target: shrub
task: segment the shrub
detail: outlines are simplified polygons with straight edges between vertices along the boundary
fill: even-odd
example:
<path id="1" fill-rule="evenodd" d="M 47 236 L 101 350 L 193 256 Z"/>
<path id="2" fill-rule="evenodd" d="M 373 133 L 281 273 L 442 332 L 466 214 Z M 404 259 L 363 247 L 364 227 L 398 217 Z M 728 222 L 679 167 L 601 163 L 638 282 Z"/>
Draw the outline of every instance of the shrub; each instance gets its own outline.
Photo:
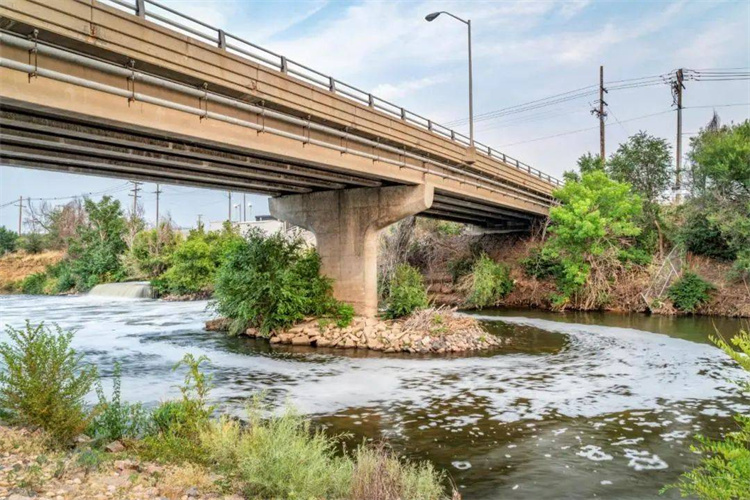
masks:
<path id="1" fill-rule="evenodd" d="M 356 451 L 354 458 L 354 468 L 350 493 L 348 498 L 355 500 L 389 499 L 437 500 L 445 498 L 445 493 L 441 484 L 444 480 L 445 474 L 437 472 L 431 464 L 427 462 L 412 463 L 403 461 L 393 455 L 382 445 L 375 447 L 361 445 Z"/>
<path id="2" fill-rule="evenodd" d="M 166 401 L 154 410 L 151 416 L 151 424 L 148 435 L 141 444 L 143 454 L 148 458 L 166 461 L 201 461 L 205 454 L 199 443 L 199 435 L 209 423 L 209 419 L 215 407 L 207 404 L 208 397 L 211 387 L 211 377 L 201 371 L 201 365 L 209 360 L 204 355 L 196 359 L 190 354 L 186 354 L 183 359 L 172 368 L 176 370 L 183 366 L 188 367 L 181 390 L 182 396 L 181 400 Z"/>
<path id="3" fill-rule="evenodd" d="M 459 282 L 461 278 L 471 273 L 472 268 L 474 263 L 474 259 L 470 257 L 464 257 L 451 260 L 446 264 L 451 275 L 452 281 L 455 284 Z"/>
<path id="4" fill-rule="evenodd" d="M 249 409 L 249 425 L 243 427 L 238 421 L 226 418 L 211 423 L 201 435 L 201 442 L 211 462 L 221 470 L 241 483 L 248 497 L 275 498 L 350 498 L 355 500 L 384 499 L 436 500 L 445 498 L 441 482 L 445 476 L 435 471 L 428 463 L 412 463 L 401 460 L 386 452 L 383 447 L 359 446 L 353 457 L 338 453 L 338 439 L 325 436 L 321 430 L 312 430 L 310 422 L 289 408 L 280 416 L 267 419 L 261 418 L 262 408 L 257 401 Z"/>
<path id="5" fill-rule="evenodd" d="M 350 460 L 336 455 L 336 441 L 325 436 L 322 431 L 312 431 L 310 421 L 303 418 L 291 410 L 287 410 L 282 416 L 263 420 L 257 405 L 249 410 L 249 425 L 243 430 L 238 422 L 224 418 L 212 424 L 201 440 L 210 457 L 221 469 L 232 472 L 242 482 L 246 494 L 251 497 L 270 498 L 344 498 L 348 490 L 352 468 Z"/>
<path id="6" fill-rule="evenodd" d="M 216 264 L 212 258 L 210 245 L 202 239 L 193 239 L 185 242 L 177 247 L 172 257 L 171 267 L 160 277 L 162 291 L 178 294 L 196 293 L 209 287 L 212 282 L 216 268 Z"/>
<path id="7" fill-rule="evenodd" d="M 687 205 L 688 212 L 683 223 L 679 228 L 677 238 L 679 242 L 683 244 L 686 250 L 697 255 L 702 255 L 716 259 L 727 260 L 733 260 L 736 256 L 736 251 L 730 245 L 717 222 L 709 218 L 709 214 L 696 204 Z"/>
<path id="8" fill-rule="evenodd" d="M 520 261 L 522 267 L 527 276 L 539 279 L 553 278 L 557 279 L 562 276 L 564 269 L 560 261 L 543 248 L 531 248 L 528 256 Z"/>
<path id="9" fill-rule="evenodd" d="M 48 275 L 44 272 L 37 272 L 25 277 L 21 282 L 20 289 L 21 293 L 31 295 L 41 295 L 45 294 L 45 287 L 47 283 Z"/>
<path id="10" fill-rule="evenodd" d="M 156 278 L 168 269 L 174 252 L 181 240 L 180 234 L 173 230 L 169 224 L 162 224 L 157 228 L 141 231 L 136 234 L 132 244 L 125 257 L 125 262 L 131 277 L 144 278 Z"/>
<path id="11" fill-rule="evenodd" d="M 262 334 L 267 335 L 274 330 L 285 328 L 301 320 L 306 316 L 331 317 L 347 323 L 345 316 L 353 315 L 353 310 L 342 306 L 332 296 L 331 280 L 320 275 L 320 257 L 314 249 L 307 249 L 301 238 L 289 239 L 279 233 L 266 238 L 260 231 L 251 231 L 244 240 L 233 242 L 226 251 L 225 258 L 217 273 L 215 286 L 214 307 L 219 314 L 232 320 L 230 333 L 239 333 L 250 326 L 258 328 Z M 340 319 L 337 314 L 344 315 Z"/>
<path id="12" fill-rule="evenodd" d="M 428 303 L 428 298 L 421 273 L 415 268 L 407 264 L 402 264 L 397 267 L 389 286 L 389 294 L 387 300 L 387 307 L 385 312 L 385 316 L 391 319 L 401 317 L 410 314 L 415 310 L 427 307 Z"/>
<path id="13" fill-rule="evenodd" d="M 678 483 L 667 486 L 663 489 L 678 488 L 682 496 L 696 496 L 703 500 L 729 500 L 750 498 L 750 415 L 736 414 L 735 419 L 738 425 L 737 430 L 727 433 L 723 440 L 712 440 L 700 435 L 697 438 L 699 445 L 690 447 L 693 452 L 703 455 L 699 466 L 683 474 Z M 741 351 L 736 351 L 723 339 L 710 339 L 745 370 L 750 372 L 750 334 L 742 332 L 730 341 Z M 741 385 L 741 390 L 746 393 L 750 391 L 750 383 L 746 379 Z"/>
<path id="14" fill-rule="evenodd" d="M 513 290 L 513 281 L 510 277 L 507 267 L 492 260 L 486 254 L 482 254 L 475 264 L 472 270 L 471 290 L 468 299 L 468 303 L 473 306 L 479 308 L 495 305 Z"/>
<path id="15" fill-rule="evenodd" d="M 712 284 L 704 280 L 694 273 L 687 272 L 669 288 L 667 294 L 677 309 L 686 312 L 692 312 L 700 305 L 710 300 L 710 294 L 715 288 Z"/>
<path id="16" fill-rule="evenodd" d="M 18 239 L 18 234 L 12 231 L 5 228 L 4 226 L 0 226 L 0 257 L 6 253 L 12 252 L 16 250 Z"/>
<path id="17" fill-rule="evenodd" d="M 9 326 L 5 329 L 11 343 L 2 342 L 0 352 L 5 368 L 0 374 L 0 409 L 6 421 L 13 424 L 42 428 L 55 440 L 55 445 L 64 446 L 87 428 L 93 414 L 85 408 L 84 398 L 97 378 L 97 372 L 94 366 L 82 364 L 83 356 L 70 347 L 73 336 L 73 331 L 64 332 L 58 325 L 55 332 L 41 323 L 34 327 L 27 321 L 25 329 L 17 330 Z"/>
<path id="18" fill-rule="evenodd" d="M 30 254 L 38 254 L 45 250 L 45 246 L 44 235 L 37 233 L 28 233 L 18 238 L 18 246 L 23 250 Z"/>
<path id="19" fill-rule="evenodd" d="M 93 419 L 88 433 L 95 438 L 108 442 L 124 439 L 135 439 L 142 436 L 146 430 L 148 423 L 148 415 L 140 403 L 132 404 L 121 401 L 121 366 L 118 361 L 115 365 L 113 376 L 113 383 L 112 400 L 107 399 L 100 381 L 97 382 L 96 390 L 99 402 L 97 416 Z"/>

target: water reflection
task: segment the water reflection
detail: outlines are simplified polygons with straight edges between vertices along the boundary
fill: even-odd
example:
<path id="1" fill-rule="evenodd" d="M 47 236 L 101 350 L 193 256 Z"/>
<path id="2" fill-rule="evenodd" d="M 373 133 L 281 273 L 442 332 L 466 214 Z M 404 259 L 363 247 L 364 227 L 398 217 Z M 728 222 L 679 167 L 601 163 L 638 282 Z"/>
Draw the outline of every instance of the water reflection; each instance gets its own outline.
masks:
<path id="1" fill-rule="evenodd" d="M 689 436 L 698 431 L 715 437 L 728 428 L 732 411 L 750 411 L 748 403 L 727 378 L 742 376 L 707 339 L 717 323 L 728 336 L 740 329 L 740 321 L 652 317 L 632 315 L 552 314 L 535 311 L 481 312 L 490 332 L 510 338 L 512 347 L 479 356 L 403 356 L 356 350 L 345 351 L 269 345 L 265 342 L 204 332 L 201 325 L 209 317 L 205 302 L 111 301 L 81 297 L 1 297 L 0 301 L 1 323 L 21 326 L 25 318 L 58 322 L 62 327 L 80 327 L 74 344 L 109 377 L 114 361 L 123 363 L 123 397 L 151 405 L 168 396 L 174 396 L 181 376 L 170 369 L 186 352 L 208 355 L 217 388 L 213 395 L 226 410 L 241 414 L 248 396 L 265 389 L 269 401 L 280 408 L 288 399 L 334 433 L 346 432 L 351 445 L 367 440 L 386 439 L 399 451 L 415 458 L 427 458 L 449 471 L 467 498 L 657 498 L 660 486 L 672 481 L 696 459 L 688 452 Z"/>

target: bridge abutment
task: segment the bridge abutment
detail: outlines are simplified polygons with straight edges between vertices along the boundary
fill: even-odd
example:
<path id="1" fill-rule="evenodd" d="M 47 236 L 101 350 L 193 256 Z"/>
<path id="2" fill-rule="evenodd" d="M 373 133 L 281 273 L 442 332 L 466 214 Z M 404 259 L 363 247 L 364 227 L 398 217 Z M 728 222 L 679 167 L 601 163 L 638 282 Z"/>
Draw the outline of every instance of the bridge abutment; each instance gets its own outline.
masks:
<path id="1" fill-rule="evenodd" d="M 416 185 L 324 191 L 273 198 L 269 201 L 270 213 L 278 219 L 309 230 L 315 234 L 322 263 L 322 273 L 334 280 L 334 296 L 338 299 L 351 304 L 358 315 L 373 316 L 377 313 L 377 231 L 406 217 L 430 209 L 435 189 L 430 185 Z"/>

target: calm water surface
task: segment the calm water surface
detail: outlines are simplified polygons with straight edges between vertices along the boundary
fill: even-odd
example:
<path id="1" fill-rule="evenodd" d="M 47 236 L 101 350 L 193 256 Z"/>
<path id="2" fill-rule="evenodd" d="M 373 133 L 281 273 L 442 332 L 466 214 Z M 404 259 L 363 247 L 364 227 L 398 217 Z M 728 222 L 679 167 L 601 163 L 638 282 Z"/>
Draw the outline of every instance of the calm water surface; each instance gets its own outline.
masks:
<path id="1" fill-rule="evenodd" d="M 241 415 L 248 396 L 265 389 L 269 402 L 280 408 L 289 401 L 333 433 L 350 433 L 351 444 L 366 439 L 386 439 L 400 452 L 412 458 L 428 459 L 449 472 L 466 499 L 647 498 L 675 498 L 676 493 L 658 496 L 659 487 L 674 480 L 697 460 L 688 447 L 695 432 L 716 437 L 732 427 L 731 412 L 750 411 L 750 403 L 729 379 L 743 377 L 707 339 L 717 330 L 730 337 L 744 326 L 739 320 L 596 314 L 557 314 L 529 311 L 491 311 L 479 316 L 494 334 L 513 338 L 513 347 L 503 352 L 472 356 L 410 357 L 369 352 L 269 346 L 266 342 L 234 338 L 202 331 L 203 322 L 211 316 L 205 301 L 184 303 L 80 297 L 0 297 L 0 325 L 21 326 L 26 318 L 79 328 L 74 344 L 109 377 L 115 360 L 123 363 L 123 397 L 152 405 L 176 394 L 182 375 L 170 369 L 186 352 L 209 357 L 216 387 L 213 395 L 225 410 Z"/>

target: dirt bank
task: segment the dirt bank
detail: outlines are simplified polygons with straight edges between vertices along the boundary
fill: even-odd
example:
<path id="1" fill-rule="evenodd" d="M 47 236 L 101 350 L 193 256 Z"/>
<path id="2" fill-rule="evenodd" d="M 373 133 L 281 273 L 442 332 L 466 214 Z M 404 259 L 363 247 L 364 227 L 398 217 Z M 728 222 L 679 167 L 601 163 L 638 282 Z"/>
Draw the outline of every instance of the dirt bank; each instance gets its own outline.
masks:
<path id="1" fill-rule="evenodd" d="M 72 450 L 52 452 L 44 444 L 40 435 L 23 429 L 0 426 L 0 498 L 11 500 L 31 500 L 37 498 L 46 498 L 58 500 L 102 500 L 112 498 L 143 500 L 156 498 L 197 500 L 204 499 L 222 499 L 241 500 L 241 496 L 221 494 L 220 478 L 203 468 L 195 465 L 167 466 L 139 460 L 133 457 L 125 450 L 115 453 L 95 451 L 83 444 Z"/>
<path id="2" fill-rule="evenodd" d="M 555 283 L 551 280 L 540 280 L 526 275 L 521 264 L 524 258 L 528 257 L 530 249 L 540 245 L 536 240 L 516 237 L 471 237 L 462 235 L 454 237 L 443 237 L 442 252 L 428 261 L 428 265 L 422 267 L 426 275 L 429 295 L 435 304 L 459 307 L 465 307 L 465 300 L 468 291 L 461 279 L 454 281 L 450 271 L 450 263 L 467 258 L 474 252 L 483 251 L 496 261 L 504 263 L 508 268 L 515 283 L 512 292 L 496 305 L 500 307 L 519 308 L 536 308 L 555 311 L 551 298 L 556 291 Z M 734 317 L 750 317 L 750 283 L 742 280 L 730 280 L 732 263 L 687 254 L 683 268 L 696 273 L 716 287 L 709 302 L 698 307 L 695 314 Z M 612 277 L 613 284 L 607 304 L 601 310 L 617 312 L 648 312 L 649 308 L 641 295 L 648 287 L 661 262 L 658 258 L 654 258 L 654 263 L 645 267 L 634 266 L 627 271 Z M 680 314 L 664 296 L 663 307 L 649 311 L 656 314 Z M 567 309 L 577 309 L 574 305 Z"/>
<path id="3" fill-rule="evenodd" d="M 0 292 L 8 293 L 12 291 L 14 283 L 18 283 L 28 276 L 32 274 L 45 271 L 47 267 L 55 264 L 61 261 L 64 256 L 64 252 L 60 251 L 47 251 L 37 254 L 30 254 L 20 251 L 4 255 L 0 259 Z"/>

